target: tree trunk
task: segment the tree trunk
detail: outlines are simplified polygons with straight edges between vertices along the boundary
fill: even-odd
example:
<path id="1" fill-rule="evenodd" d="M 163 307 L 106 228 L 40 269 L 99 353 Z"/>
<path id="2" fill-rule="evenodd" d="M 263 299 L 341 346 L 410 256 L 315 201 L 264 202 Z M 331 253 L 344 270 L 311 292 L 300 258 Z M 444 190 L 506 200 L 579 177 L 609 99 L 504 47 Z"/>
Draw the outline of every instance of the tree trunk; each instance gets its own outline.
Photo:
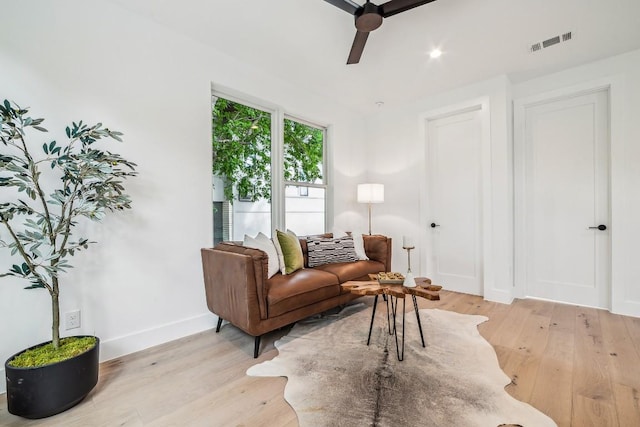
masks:
<path id="1" fill-rule="evenodd" d="M 57 277 L 53 277 L 53 291 L 51 295 L 52 301 L 52 344 L 54 349 L 58 349 L 60 339 L 59 335 L 60 315 L 59 311 L 58 288 Z"/>

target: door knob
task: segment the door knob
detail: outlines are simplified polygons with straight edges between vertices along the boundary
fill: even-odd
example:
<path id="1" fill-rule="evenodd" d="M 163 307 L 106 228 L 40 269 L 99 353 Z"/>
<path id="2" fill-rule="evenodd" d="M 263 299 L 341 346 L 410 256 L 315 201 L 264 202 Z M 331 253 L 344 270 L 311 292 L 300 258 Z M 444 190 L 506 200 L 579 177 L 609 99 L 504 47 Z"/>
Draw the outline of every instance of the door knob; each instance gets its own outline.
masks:
<path id="1" fill-rule="evenodd" d="M 595 226 L 591 226 L 587 228 L 591 229 L 597 229 L 601 231 L 603 231 L 607 229 L 606 225 L 600 224 L 602 225 Z"/>
<path id="2" fill-rule="evenodd" d="M 432 223 L 430 224 L 431 228 L 439 227 L 441 225 L 434 223 Z"/>

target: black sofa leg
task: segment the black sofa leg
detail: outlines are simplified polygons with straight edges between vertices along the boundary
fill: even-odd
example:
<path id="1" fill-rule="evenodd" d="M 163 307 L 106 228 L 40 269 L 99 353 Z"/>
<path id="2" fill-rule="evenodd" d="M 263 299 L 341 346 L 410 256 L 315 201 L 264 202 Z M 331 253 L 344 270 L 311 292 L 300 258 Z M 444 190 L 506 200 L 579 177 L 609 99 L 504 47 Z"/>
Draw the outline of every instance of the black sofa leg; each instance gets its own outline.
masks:
<path id="1" fill-rule="evenodd" d="M 216 330 L 216 332 L 217 334 L 220 330 L 223 320 L 220 316 L 218 319 Z"/>
<path id="2" fill-rule="evenodd" d="M 257 358 L 259 354 L 259 352 L 261 336 L 257 336 L 255 337 L 254 352 L 254 358 Z"/>

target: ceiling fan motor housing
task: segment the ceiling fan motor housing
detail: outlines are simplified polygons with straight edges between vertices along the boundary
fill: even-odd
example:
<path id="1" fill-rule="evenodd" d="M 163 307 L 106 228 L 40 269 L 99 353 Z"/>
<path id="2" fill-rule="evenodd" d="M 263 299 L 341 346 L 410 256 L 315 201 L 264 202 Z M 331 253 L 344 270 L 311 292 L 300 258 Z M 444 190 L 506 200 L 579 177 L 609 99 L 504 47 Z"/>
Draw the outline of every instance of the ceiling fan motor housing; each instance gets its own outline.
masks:
<path id="1" fill-rule="evenodd" d="M 367 2 L 356 12 L 355 17 L 355 25 L 358 31 L 367 32 L 373 31 L 381 26 L 383 20 L 381 8 L 373 3 Z"/>

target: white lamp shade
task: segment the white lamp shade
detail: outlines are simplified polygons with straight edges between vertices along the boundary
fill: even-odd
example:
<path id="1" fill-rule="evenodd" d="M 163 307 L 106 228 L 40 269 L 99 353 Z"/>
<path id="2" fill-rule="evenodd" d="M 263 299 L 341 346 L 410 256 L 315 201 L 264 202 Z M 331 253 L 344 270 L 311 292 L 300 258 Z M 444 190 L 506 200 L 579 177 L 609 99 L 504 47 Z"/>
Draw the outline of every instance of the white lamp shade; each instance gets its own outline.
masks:
<path id="1" fill-rule="evenodd" d="M 357 189 L 357 201 L 360 203 L 380 203 L 384 202 L 384 184 L 367 183 L 365 184 L 358 184 Z"/>

